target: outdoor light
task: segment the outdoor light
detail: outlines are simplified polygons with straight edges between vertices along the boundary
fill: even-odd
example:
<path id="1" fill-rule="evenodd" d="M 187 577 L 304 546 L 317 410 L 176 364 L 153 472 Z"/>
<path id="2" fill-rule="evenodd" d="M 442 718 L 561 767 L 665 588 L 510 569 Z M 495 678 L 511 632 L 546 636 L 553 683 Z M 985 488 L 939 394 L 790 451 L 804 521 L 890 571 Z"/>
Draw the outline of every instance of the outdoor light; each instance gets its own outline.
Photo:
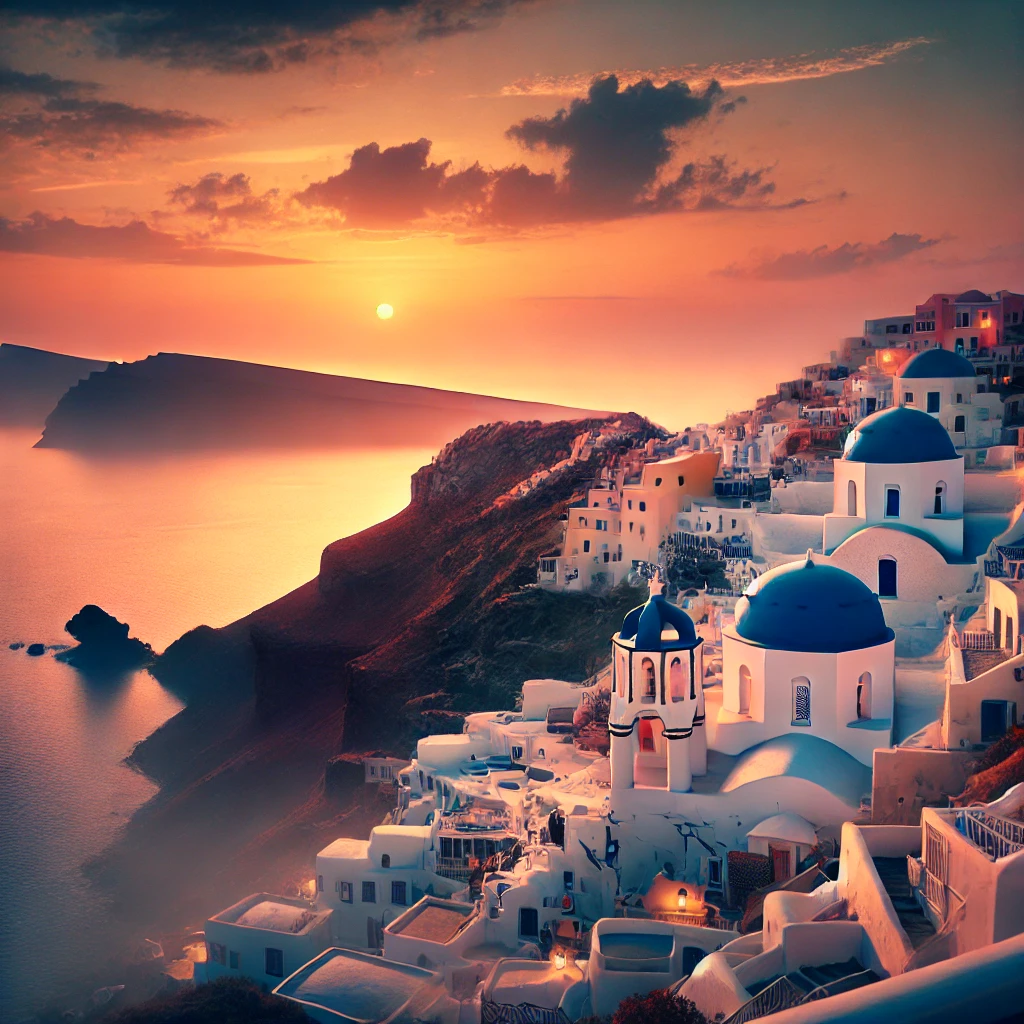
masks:
<path id="1" fill-rule="evenodd" d="M 565 968 L 566 964 L 566 956 L 564 952 L 559 951 L 554 954 L 554 964 L 555 968 L 560 970 Z"/>
<path id="2" fill-rule="evenodd" d="M 678 893 L 677 905 L 680 910 L 684 910 L 687 905 L 687 895 L 685 889 L 680 889 Z"/>

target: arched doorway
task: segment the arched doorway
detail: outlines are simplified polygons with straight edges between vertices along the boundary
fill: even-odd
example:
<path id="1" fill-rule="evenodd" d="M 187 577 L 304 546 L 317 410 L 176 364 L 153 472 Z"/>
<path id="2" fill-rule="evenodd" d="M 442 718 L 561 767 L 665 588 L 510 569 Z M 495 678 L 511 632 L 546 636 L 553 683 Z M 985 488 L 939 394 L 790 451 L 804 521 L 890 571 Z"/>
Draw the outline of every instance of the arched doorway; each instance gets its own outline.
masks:
<path id="1" fill-rule="evenodd" d="M 636 747 L 634 767 L 634 786 L 646 788 L 667 788 L 667 742 L 664 737 L 664 725 L 659 717 L 646 717 L 638 720 L 636 727 Z"/>
<path id="2" fill-rule="evenodd" d="M 857 514 L 857 486 L 855 480 L 849 480 L 847 490 L 847 515 L 854 518 Z"/>

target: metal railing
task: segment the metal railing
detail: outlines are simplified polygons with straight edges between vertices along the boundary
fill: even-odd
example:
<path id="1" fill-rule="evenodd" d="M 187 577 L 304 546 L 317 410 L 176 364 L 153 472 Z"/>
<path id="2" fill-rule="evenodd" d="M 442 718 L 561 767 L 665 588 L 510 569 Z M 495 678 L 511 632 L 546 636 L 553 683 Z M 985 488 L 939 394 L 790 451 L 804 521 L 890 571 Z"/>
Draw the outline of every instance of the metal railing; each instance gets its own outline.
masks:
<path id="1" fill-rule="evenodd" d="M 1024 823 L 993 814 L 983 809 L 963 808 L 957 811 L 955 818 L 955 828 L 992 860 L 996 860 L 1018 852 L 1024 848 Z"/>
<path id="2" fill-rule="evenodd" d="M 787 977 L 782 975 L 737 1010 L 725 1020 L 724 1024 L 744 1024 L 798 1005 L 804 998 L 805 992 Z"/>
<path id="3" fill-rule="evenodd" d="M 981 631 L 964 631 L 959 634 L 961 649 L 970 650 L 990 650 L 994 651 L 998 649 L 997 641 L 993 633 L 987 630 Z"/>

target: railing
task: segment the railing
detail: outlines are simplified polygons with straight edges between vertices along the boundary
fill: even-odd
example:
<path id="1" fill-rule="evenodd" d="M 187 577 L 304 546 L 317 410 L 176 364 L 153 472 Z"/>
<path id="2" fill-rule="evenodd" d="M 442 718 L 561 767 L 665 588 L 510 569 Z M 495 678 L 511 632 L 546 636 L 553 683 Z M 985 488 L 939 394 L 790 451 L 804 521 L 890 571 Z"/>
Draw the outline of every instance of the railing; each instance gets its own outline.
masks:
<path id="1" fill-rule="evenodd" d="M 1024 561 L 1024 546 L 999 546 L 997 549 L 1004 560 L 1017 562 Z"/>
<path id="2" fill-rule="evenodd" d="M 947 886 L 938 878 L 926 869 L 922 872 L 921 877 L 924 883 L 923 892 L 926 900 L 930 904 L 939 920 L 945 921 L 948 910 L 948 895 Z"/>
<path id="3" fill-rule="evenodd" d="M 996 860 L 1010 855 L 1024 849 L 1024 823 L 992 814 L 981 809 L 964 808 L 956 812 L 954 827 L 992 860 Z"/>
<path id="4" fill-rule="evenodd" d="M 981 631 L 964 631 L 959 634 L 961 649 L 970 650 L 990 650 L 994 651 L 998 649 L 996 639 L 993 633 L 987 630 Z"/>
<path id="5" fill-rule="evenodd" d="M 804 991 L 787 977 L 783 976 L 778 978 L 741 1007 L 725 1020 L 724 1024 L 744 1024 L 798 1005 L 805 995 Z"/>
<path id="6" fill-rule="evenodd" d="M 805 996 L 801 1003 L 807 1003 L 840 994 L 862 986 L 878 979 L 873 971 L 866 969 L 823 984 L 814 989 Z"/>
<path id="7" fill-rule="evenodd" d="M 753 558 L 752 545 L 746 544 L 727 544 L 722 545 L 722 551 L 726 558 Z"/>

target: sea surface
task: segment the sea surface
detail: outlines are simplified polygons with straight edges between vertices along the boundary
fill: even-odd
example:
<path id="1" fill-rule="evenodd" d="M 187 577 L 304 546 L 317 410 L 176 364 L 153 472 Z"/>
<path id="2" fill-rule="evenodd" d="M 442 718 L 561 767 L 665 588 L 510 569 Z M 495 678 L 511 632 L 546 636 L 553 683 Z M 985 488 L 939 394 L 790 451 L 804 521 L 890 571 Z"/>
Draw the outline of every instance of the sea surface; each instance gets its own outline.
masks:
<path id="1" fill-rule="evenodd" d="M 18 1021 L 72 992 L 81 978 L 101 974 L 107 961 L 120 955 L 110 907 L 82 873 L 82 865 L 109 845 L 130 815 L 156 791 L 152 783 L 121 764 L 134 745 L 182 707 L 145 670 L 102 681 L 86 678 L 48 653 L 38 658 L 8 648 L 11 643 L 71 644 L 63 625 L 85 603 L 95 603 L 130 624 L 132 633 L 161 650 L 195 624 L 224 625 L 316 576 L 323 546 L 393 515 L 408 502 L 410 475 L 433 453 L 415 448 L 338 452 L 259 452 L 100 458 L 32 448 L 36 434 L 0 430 L 0 1022 Z"/>

